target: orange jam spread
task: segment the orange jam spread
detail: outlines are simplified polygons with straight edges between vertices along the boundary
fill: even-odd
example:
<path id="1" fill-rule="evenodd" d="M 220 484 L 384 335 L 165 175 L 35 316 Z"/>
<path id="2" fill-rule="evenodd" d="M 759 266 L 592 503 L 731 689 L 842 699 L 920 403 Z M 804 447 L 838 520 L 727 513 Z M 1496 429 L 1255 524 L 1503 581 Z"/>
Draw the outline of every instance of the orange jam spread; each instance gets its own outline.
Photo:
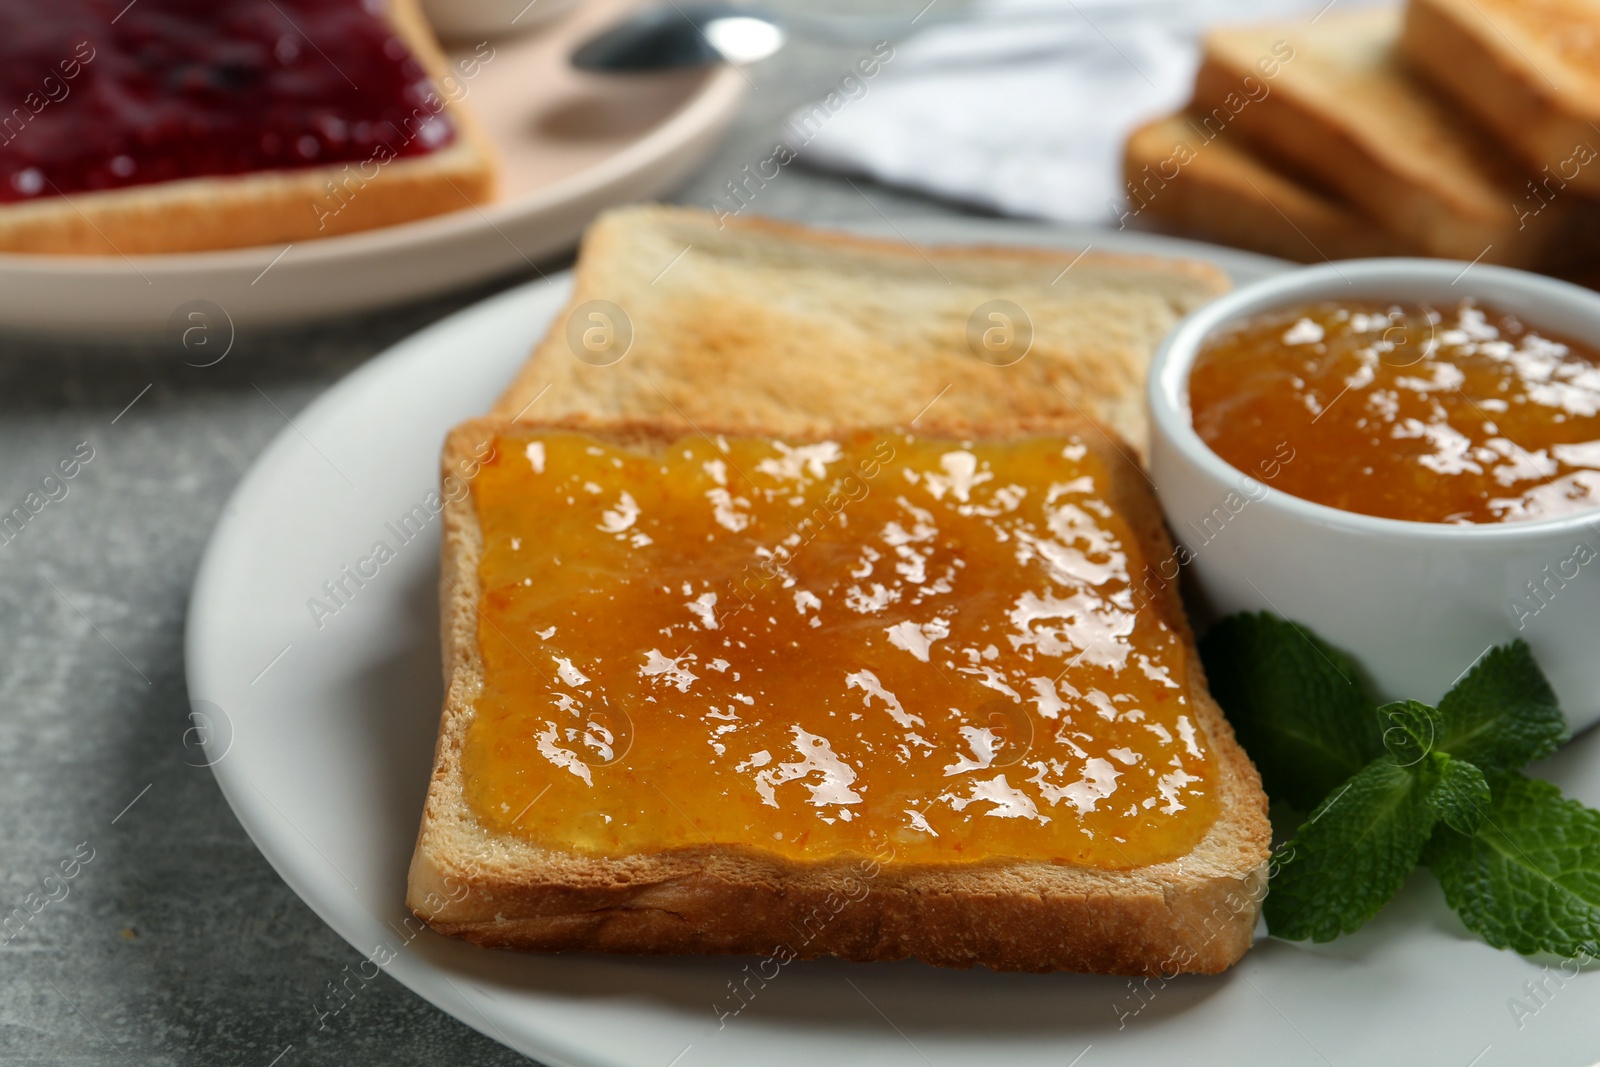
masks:
<path id="1" fill-rule="evenodd" d="M 1514 317 L 1466 300 L 1453 307 L 1354 301 L 1318 303 L 1259 315 L 1208 339 L 1193 366 L 1189 380 L 1193 426 L 1215 453 L 1238 469 L 1252 472 L 1286 448 L 1293 459 L 1273 466 L 1272 486 L 1304 499 L 1352 512 L 1403 520 L 1466 524 L 1522 521 L 1563 515 L 1600 505 L 1600 354 L 1591 346 L 1538 331 Z"/>
<path id="2" fill-rule="evenodd" d="M 727 843 L 808 861 L 855 853 L 897 862 L 947 863 L 1008 856 L 1122 869 L 1185 855 L 1215 819 L 1214 764 L 1193 713 L 1184 643 L 1153 606 L 1137 606 L 1129 576 L 1144 573 L 1147 560 L 1129 524 L 1106 503 L 1108 468 L 1078 439 L 1058 437 L 979 445 L 886 432 L 795 446 L 767 439 L 684 437 L 652 455 L 580 434 L 534 430 L 498 439 L 472 490 L 483 537 L 479 641 L 485 673 L 462 756 L 468 800 L 485 826 L 548 847 L 605 855 Z"/>

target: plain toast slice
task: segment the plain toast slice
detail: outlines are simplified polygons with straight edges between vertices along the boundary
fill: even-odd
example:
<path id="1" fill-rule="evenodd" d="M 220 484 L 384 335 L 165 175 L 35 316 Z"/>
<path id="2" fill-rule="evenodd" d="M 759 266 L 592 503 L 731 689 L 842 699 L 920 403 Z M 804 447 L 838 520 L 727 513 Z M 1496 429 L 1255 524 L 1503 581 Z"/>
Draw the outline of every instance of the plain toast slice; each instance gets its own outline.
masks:
<path id="1" fill-rule="evenodd" d="M 659 418 L 685 425 L 717 421 L 764 427 L 775 433 L 810 432 L 834 425 L 898 425 L 918 417 L 992 422 L 1010 418 L 1078 414 L 1108 425 L 1142 452 L 1145 440 L 1144 383 L 1149 357 L 1177 320 L 1229 287 L 1226 275 L 1208 264 L 1150 257 L 1003 247 L 920 248 L 905 240 L 864 238 L 757 218 L 724 218 L 687 208 L 646 206 L 609 211 L 591 226 L 582 244 L 573 297 L 492 413 L 543 420 L 581 414 Z"/>
<path id="2" fill-rule="evenodd" d="M 1565 268 L 1595 256 L 1596 207 L 1576 196 L 1560 197 L 1532 215 L 1518 209 L 1527 193 L 1528 174 L 1485 131 L 1407 70 L 1399 54 L 1401 12 L 1393 7 L 1333 12 L 1310 24 L 1283 23 L 1214 30 L 1207 37 L 1191 110 L 1224 123 L 1264 156 L 1296 173 L 1309 174 L 1428 255 L 1543 269 Z M 1258 58 L 1285 41 L 1294 53 L 1262 93 L 1246 94 Z"/>
<path id="3" fill-rule="evenodd" d="M 1143 625 L 1162 630 L 1188 657 L 1186 702 L 1209 756 L 1218 813 L 1185 855 L 1124 870 L 1023 857 L 964 863 L 913 863 L 853 854 L 802 862 L 750 844 L 702 843 L 685 830 L 681 846 L 617 854 L 538 846 L 518 834 L 488 830 L 469 801 L 463 760 L 478 701 L 489 683 L 479 644 L 484 592 L 479 573 L 486 549 L 471 478 L 485 457 L 503 452 L 530 478 L 549 475 L 546 446 L 535 436 L 522 448 L 496 445 L 505 433 L 514 447 L 530 434 L 582 431 L 587 439 L 657 458 L 684 440 L 709 442 L 750 432 L 716 425 L 702 426 L 705 436 L 664 421 L 571 421 L 539 426 L 485 418 L 453 430 L 442 458 L 447 491 L 443 523 L 441 599 L 446 695 L 435 762 L 409 879 L 408 903 L 438 931 L 484 945 L 540 951 L 773 954 L 783 959 L 829 955 L 864 961 L 913 957 L 942 966 L 1166 975 L 1223 970 L 1247 951 L 1265 888 L 1270 831 L 1258 776 L 1208 692 L 1173 582 L 1144 583 Z M 1128 550 L 1152 565 L 1172 554 L 1159 507 L 1141 471 L 1104 432 L 1075 417 L 1043 421 L 919 428 L 915 434 L 952 442 L 1051 440 L 1095 461 L 1097 502 L 1126 522 Z M 786 433 L 781 454 L 801 466 L 826 453 L 818 436 Z M 532 665 L 544 634 L 506 633 L 494 630 Z M 676 790 L 675 780 L 655 777 L 648 751 L 622 773 Z M 634 536 L 647 528 L 611 511 L 604 526 L 614 536 Z M 560 661 L 565 683 L 592 684 L 586 662 Z M 508 540 L 501 529 L 498 551 L 541 551 L 538 542 Z M 518 782 L 539 803 L 539 766 Z M 663 714 L 661 704 L 634 705 L 632 716 Z M 883 476 L 909 493 L 896 469 Z M 709 673 L 703 655 L 693 670 Z M 544 773 L 568 773 L 553 763 Z"/>
<path id="4" fill-rule="evenodd" d="M 1463 105 L 1519 154 L 1533 175 L 1537 190 L 1524 206 L 1535 210 L 1563 189 L 1600 194 L 1600 20 L 1600 7 L 1589 0 L 1412 0 L 1407 6 L 1401 48 L 1406 60 Z"/>
<path id="5" fill-rule="evenodd" d="M 1125 147 L 1124 166 L 1130 217 L 1142 225 L 1301 262 L 1413 254 L 1415 249 L 1336 195 L 1320 191 L 1267 163 L 1225 130 L 1213 131 L 1195 116 L 1181 113 L 1149 121 L 1132 132 Z"/>

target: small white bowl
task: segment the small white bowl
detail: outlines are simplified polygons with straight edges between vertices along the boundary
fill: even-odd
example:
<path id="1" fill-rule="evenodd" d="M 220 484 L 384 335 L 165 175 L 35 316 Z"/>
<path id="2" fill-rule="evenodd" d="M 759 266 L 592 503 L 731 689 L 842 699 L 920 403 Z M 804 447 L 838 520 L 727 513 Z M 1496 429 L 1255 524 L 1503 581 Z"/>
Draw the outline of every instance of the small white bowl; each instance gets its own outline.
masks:
<path id="1" fill-rule="evenodd" d="M 1149 386 L 1151 477 L 1200 598 L 1201 623 L 1233 612 L 1266 610 L 1298 622 L 1359 659 L 1382 699 L 1438 700 L 1486 648 L 1521 637 L 1531 645 L 1575 731 L 1600 722 L 1600 509 L 1544 520 L 1498 524 L 1456 525 L 1377 518 L 1317 504 L 1272 488 L 1263 471 L 1243 473 L 1212 452 L 1193 429 L 1189 401 L 1189 372 L 1202 341 L 1220 327 L 1265 311 L 1321 300 L 1372 299 L 1452 304 L 1469 297 L 1518 316 L 1535 328 L 1600 344 L 1600 293 L 1519 270 L 1435 260 L 1374 259 L 1333 263 L 1291 271 L 1245 286 L 1191 314 L 1166 338 L 1153 360 Z"/>

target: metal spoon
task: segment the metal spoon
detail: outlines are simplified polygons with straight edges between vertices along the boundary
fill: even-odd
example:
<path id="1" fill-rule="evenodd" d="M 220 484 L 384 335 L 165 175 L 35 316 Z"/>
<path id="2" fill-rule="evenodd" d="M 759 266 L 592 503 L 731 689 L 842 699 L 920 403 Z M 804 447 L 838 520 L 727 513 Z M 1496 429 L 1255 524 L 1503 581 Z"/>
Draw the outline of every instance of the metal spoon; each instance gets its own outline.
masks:
<path id="1" fill-rule="evenodd" d="M 838 43 L 897 38 L 912 30 L 914 20 L 925 24 L 963 17 L 964 13 L 940 14 L 917 20 L 905 17 L 825 17 L 776 13 L 745 4 L 714 3 L 670 4 L 643 9 L 589 39 L 572 53 L 571 62 L 580 69 L 603 73 L 637 73 L 712 64 L 721 62 L 748 63 L 768 57 L 782 47 L 791 31 L 804 37 Z"/>

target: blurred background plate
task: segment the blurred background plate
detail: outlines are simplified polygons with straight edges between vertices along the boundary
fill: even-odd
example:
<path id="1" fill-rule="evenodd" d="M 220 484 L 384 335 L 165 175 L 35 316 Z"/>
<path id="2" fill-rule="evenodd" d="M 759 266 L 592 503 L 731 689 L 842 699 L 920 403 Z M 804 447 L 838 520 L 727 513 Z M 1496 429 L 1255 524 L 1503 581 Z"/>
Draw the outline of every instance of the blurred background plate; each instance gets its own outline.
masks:
<path id="1" fill-rule="evenodd" d="M 491 204 L 376 230 L 282 246 L 164 255 L 71 257 L 0 253 L 0 330 L 67 335 L 148 335 L 165 330 L 178 309 L 209 301 L 236 327 L 293 322 L 349 313 L 451 290 L 519 270 L 571 246 L 594 215 L 610 205 L 664 195 L 693 173 L 715 147 L 750 85 L 742 72 L 729 66 L 656 75 L 604 78 L 571 69 L 566 57 L 577 43 L 639 5 L 637 0 L 583 0 L 568 13 L 528 32 L 479 42 L 457 39 L 446 46 L 453 62 L 472 56 L 479 61 L 476 76 L 462 79 L 465 102 L 495 144 L 502 168 L 501 197 Z"/>

